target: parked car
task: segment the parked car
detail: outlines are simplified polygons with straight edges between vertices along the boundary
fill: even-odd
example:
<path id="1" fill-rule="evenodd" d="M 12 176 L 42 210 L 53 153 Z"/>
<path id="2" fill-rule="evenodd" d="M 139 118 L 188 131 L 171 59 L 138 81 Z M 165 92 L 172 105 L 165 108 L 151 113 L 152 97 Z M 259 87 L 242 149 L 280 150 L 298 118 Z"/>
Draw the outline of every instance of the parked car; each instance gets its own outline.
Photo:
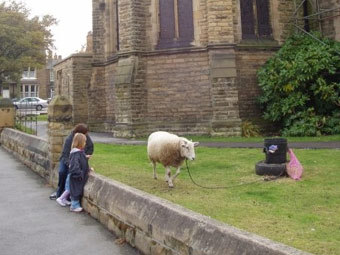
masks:
<path id="1" fill-rule="evenodd" d="M 38 111 L 40 111 L 48 106 L 48 101 L 40 98 L 38 97 L 26 97 L 21 99 L 18 101 L 12 103 L 15 105 L 16 109 L 35 109 Z"/>

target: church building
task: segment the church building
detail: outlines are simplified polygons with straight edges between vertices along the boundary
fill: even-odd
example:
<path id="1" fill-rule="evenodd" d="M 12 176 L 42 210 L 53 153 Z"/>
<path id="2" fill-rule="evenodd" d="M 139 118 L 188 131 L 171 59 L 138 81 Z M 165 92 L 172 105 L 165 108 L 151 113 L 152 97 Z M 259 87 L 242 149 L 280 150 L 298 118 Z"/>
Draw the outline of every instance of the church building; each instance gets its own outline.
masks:
<path id="1" fill-rule="evenodd" d="M 240 135 L 242 121 L 249 120 L 256 122 L 262 116 L 256 100 L 260 92 L 255 73 L 279 48 L 290 33 L 297 29 L 297 25 L 305 22 L 298 17 L 307 16 L 306 9 L 310 13 L 318 8 L 319 16 L 325 15 L 319 8 L 332 8 L 339 0 L 304 1 L 292 0 L 93 0 L 93 30 L 91 36 L 91 49 L 86 52 L 72 55 L 55 66 L 56 86 L 55 93 L 68 96 L 73 106 L 74 123 L 84 122 L 88 124 L 91 131 L 110 132 L 116 137 L 132 137 L 145 136 L 154 131 L 159 130 L 169 131 L 178 134 L 201 134 L 231 136 Z M 340 39 L 340 17 L 320 22 L 320 26 L 331 38 Z"/>

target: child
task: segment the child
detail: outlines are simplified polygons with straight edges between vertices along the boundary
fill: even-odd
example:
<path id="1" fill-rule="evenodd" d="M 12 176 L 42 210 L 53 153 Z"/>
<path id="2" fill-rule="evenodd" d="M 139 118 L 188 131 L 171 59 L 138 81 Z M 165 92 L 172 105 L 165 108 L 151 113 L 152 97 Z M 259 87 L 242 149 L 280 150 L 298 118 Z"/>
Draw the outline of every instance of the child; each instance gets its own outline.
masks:
<path id="1" fill-rule="evenodd" d="M 91 155 L 93 154 L 94 148 L 93 143 L 88 133 L 89 130 L 85 124 L 79 123 L 81 124 L 77 124 L 70 134 L 69 134 L 64 143 L 63 148 L 61 155 L 59 159 L 58 183 L 58 187 L 57 190 L 50 195 L 50 199 L 55 199 L 61 196 L 65 189 L 65 186 L 69 168 L 69 161 L 71 148 L 74 136 L 77 133 L 82 133 L 86 135 L 86 142 L 85 149 L 84 149 L 88 159 L 90 159 Z"/>
<path id="2" fill-rule="evenodd" d="M 66 180 L 65 190 L 63 194 L 56 200 L 59 205 L 64 206 L 69 205 L 67 199 L 70 194 L 71 200 L 71 205 L 70 210 L 73 212 L 80 212 L 84 209 L 80 205 L 80 200 L 83 194 L 83 189 L 88 177 L 89 167 L 87 159 L 84 150 L 86 142 L 86 136 L 81 133 L 76 133 L 74 136 L 71 148 L 70 157 L 69 173 Z"/>

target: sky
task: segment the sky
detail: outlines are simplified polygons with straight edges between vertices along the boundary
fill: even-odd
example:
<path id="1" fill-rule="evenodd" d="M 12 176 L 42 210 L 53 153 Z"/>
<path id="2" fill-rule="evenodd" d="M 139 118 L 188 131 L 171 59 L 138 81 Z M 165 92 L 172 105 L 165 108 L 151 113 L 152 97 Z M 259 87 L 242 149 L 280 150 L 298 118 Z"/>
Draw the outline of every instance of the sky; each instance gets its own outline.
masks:
<path id="1" fill-rule="evenodd" d="M 83 45 L 86 45 L 86 37 L 89 31 L 92 31 L 92 0 L 16 0 L 14 1 L 24 3 L 29 10 L 31 10 L 31 15 L 41 17 L 48 14 L 51 15 L 58 20 L 58 25 L 51 27 L 52 33 L 54 36 L 54 44 L 57 48 L 53 54 L 61 55 L 64 58 L 72 54 L 80 51 Z"/>

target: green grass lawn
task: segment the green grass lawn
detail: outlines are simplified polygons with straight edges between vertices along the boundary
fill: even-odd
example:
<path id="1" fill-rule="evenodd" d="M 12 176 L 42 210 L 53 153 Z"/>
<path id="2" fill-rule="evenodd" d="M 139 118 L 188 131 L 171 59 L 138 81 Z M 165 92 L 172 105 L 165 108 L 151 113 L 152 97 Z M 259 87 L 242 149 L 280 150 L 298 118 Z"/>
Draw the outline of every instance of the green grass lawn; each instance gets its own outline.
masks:
<path id="1" fill-rule="evenodd" d="M 40 121 L 47 121 L 48 119 L 48 115 L 46 114 L 41 114 L 37 116 L 37 120 Z"/>
<path id="2" fill-rule="evenodd" d="M 276 181 L 264 182 L 261 177 L 256 175 L 254 168 L 256 162 L 265 159 L 261 149 L 224 149 L 198 147 L 196 151 L 196 160 L 189 163 L 192 175 L 196 182 L 208 186 L 229 186 L 256 181 L 257 183 L 226 189 L 215 190 L 205 189 L 193 185 L 186 170 L 182 168 L 182 173 L 175 179 L 175 188 L 169 189 L 164 179 L 164 168 L 158 164 L 158 180 L 152 179 L 152 168 L 147 158 L 146 146 L 127 146 L 95 144 L 95 153 L 90 163 L 98 173 L 181 205 L 187 208 L 239 228 L 315 254 L 340 254 L 340 150 L 293 150 L 304 167 L 304 174 L 301 181 L 297 181 L 287 178 L 282 178 Z"/>
<path id="3" fill-rule="evenodd" d="M 20 123 L 16 123 L 18 124 L 15 124 L 15 129 L 19 130 L 20 131 L 24 132 L 28 134 L 34 135 L 36 134 L 36 130 L 29 127 L 21 124 Z"/>

